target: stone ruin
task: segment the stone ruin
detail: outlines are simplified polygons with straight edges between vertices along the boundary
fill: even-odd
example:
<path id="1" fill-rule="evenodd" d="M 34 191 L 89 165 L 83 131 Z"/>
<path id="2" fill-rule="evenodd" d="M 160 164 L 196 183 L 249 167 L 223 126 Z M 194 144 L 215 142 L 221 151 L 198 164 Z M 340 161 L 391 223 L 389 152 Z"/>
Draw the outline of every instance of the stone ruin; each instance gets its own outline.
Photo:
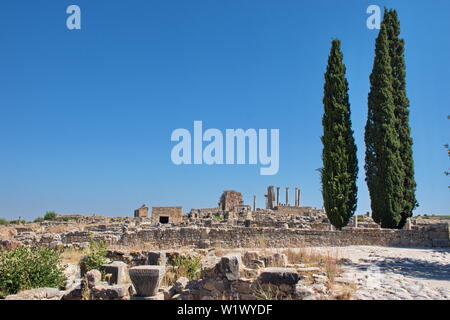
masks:
<path id="1" fill-rule="evenodd" d="M 148 217 L 148 213 L 149 209 L 148 208 L 144 203 L 141 207 L 135 210 L 134 211 L 134 217 Z"/>
<path id="2" fill-rule="evenodd" d="M 172 207 L 152 207 L 152 216 L 151 220 L 153 224 L 164 224 L 175 223 L 173 224 L 179 223 L 183 220 L 182 207 L 180 206 L 176 206 Z"/>
<path id="3" fill-rule="evenodd" d="M 111 245 L 128 245 L 144 243 L 160 249 L 221 247 L 228 248 L 256 247 L 264 239 L 267 246 L 276 248 L 308 245 L 315 246 L 335 246 L 360 245 L 443 247 L 449 247 L 449 231 L 448 224 L 442 223 L 427 224 L 411 219 L 402 230 L 382 229 L 369 216 L 363 215 L 353 217 L 347 226 L 340 230 L 334 230 L 324 210 L 306 206 L 300 206 L 300 189 L 296 187 L 295 206 L 281 205 L 279 197 L 279 187 L 269 186 L 267 192 L 267 208 L 261 209 L 254 204 L 253 209 L 244 203 L 242 193 L 232 190 L 224 191 L 220 197 L 218 207 L 193 209 L 185 215 L 181 206 L 165 207 L 152 207 L 152 216 L 148 218 L 148 209 L 145 205 L 135 210 L 135 217 L 108 217 L 79 215 L 61 216 L 53 221 L 44 221 L 39 223 L 9 227 L 9 239 L 0 239 L 0 247 L 9 247 L 19 244 L 29 245 L 34 244 L 49 245 L 53 247 L 87 247 L 90 240 L 101 240 Z"/>

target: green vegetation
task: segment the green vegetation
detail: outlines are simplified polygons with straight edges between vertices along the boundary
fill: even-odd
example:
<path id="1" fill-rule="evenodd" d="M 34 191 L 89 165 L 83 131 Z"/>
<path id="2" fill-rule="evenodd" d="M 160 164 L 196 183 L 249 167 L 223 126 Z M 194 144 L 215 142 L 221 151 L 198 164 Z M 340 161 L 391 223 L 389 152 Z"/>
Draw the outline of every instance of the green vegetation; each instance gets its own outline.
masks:
<path id="1" fill-rule="evenodd" d="M 395 109 L 394 113 L 396 118 L 396 130 L 400 144 L 400 152 L 402 176 L 402 183 L 400 187 L 402 190 L 402 198 L 401 219 L 397 227 L 401 229 L 405 224 L 407 219 L 413 216 L 413 210 L 418 207 L 418 203 L 415 197 L 416 185 L 414 177 L 414 168 L 412 147 L 413 143 L 410 131 L 409 120 L 409 102 L 406 91 L 406 68 L 404 54 L 404 40 L 399 38 L 400 32 L 400 24 L 396 11 L 391 9 L 385 12 L 385 22 L 387 26 L 387 32 L 389 44 L 389 52 L 391 59 L 392 77 L 393 99 Z"/>
<path id="2" fill-rule="evenodd" d="M 198 278 L 200 274 L 201 266 L 201 256 L 192 256 L 194 257 L 180 255 L 173 258 L 173 264 L 177 274 L 183 274 L 190 280 L 198 279 Z"/>
<path id="3" fill-rule="evenodd" d="M 82 258 L 79 263 L 80 267 L 81 275 L 83 275 L 87 272 L 94 269 L 100 270 L 101 265 L 107 263 L 107 247 L 104 241 L 98 241 L 98 242 L 91 240 L 88 251 L 87 250 L 87 255 Z"/>
<path id="4" fill-rule="evenodd" d="M 321 139 L 323 144 L 323 151 L 322 155 L 323 165 L 321 171 L 322 193 L 325 210 L 330 221 L 339 230 L 348 224 L 349 220 L 356 210 L 357 202 L 357 187 L 356 182 L 358 171 L 358 166 L 356 152 L 356 147 L 351 126 L 349 97 L 348 92 L 348 83 L 345 75 L 346 71 L 340 46 L 340 40 L 333 40 L 325 75 L 324 94 L 323 102 L 324 106 L 324 113 L 322 121 L 324 133 Z"/>
<path id="5" fill-rule="evenodd" d="M 7 296 L 5 295 L 15 294 L 19 291 L 42 287 L 53 287 L 58 288 L 62 287 L 66 279 L 63 273 L 63 269 L 60 265 L 60 256 L 58 251 L 45 247 L 31 247 L 21 246 L 11 250 L 0 251 L 0 298 Z"/>
<path id="6" fill-rule="evenodd" d="M 7 219 L 1 218 L 0 219 L 0 225 L 8 225 L 10 223 Z"/>
<path id="7" fill-rule="evenodd" d="M 43 219 L 46 220 L 55 220 L 57 216 L 57 213 L 53 211 L 47 211 L 45 214 Z"/>
<path id="8" fill-rule="evenodd" d="M 374 66 L 370 79 L 371 88 L 368 98 L 368 117 L 365 130 L 366 156 L 365 161 L 366 179 L 371 200 L 372 216 L 375 222 L 380 223 L 383 228 L 402 228 L 408 217 L 412 216 L 412 211 L 418 206 L 415 196 L 416 185 L 414 179 L 412 152 L 412 140 L 410 136 L 409 121 L 409 102 L 406 96 L 406 91 L 404 53 L 404 41 L 398 38 L 400 30 L 397 14 L 394 10 L 386 11 L 376 43 Z"/>
<path id="9" fill-rule="evenodd" d="M 11 220 L 10 219 L 9 224 L 25 224 L 26 222 L 26 221 L 20 218 L 16 220 Z"/>

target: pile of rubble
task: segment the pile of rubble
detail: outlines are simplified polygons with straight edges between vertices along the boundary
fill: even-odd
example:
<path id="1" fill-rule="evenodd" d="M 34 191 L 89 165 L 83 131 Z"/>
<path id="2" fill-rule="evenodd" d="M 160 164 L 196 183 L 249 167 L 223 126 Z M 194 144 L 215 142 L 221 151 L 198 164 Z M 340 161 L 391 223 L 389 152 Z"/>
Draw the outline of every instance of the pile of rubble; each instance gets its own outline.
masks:
<path id="1" fill-rule="evenodd" d="M 172 256 L 186 253 L 160 251 L 156 252 L 142 252 L 138 254 L 110 251 L 108 256 L 120 258 L 124 261 L 116 261 L 103 265 L 101 270 L 91 270 L 82 276 L 78 265 L 68 264 L 65 273 L 67 279 L 65 287 L 61 290 L 53 288 L 40 288 L 26 291 L 5 297 L 9 300 L 126 300 L 130 299 L 139 300 L 200 300 L 221 299 L 232 300 L 277 299 L 327 299 L 334 298 L 335 294 L 329 284 L 330 280 L 324 271 L 317 267 L 309 267 L 299 264 L 289 264 L 287 256 L 282 253 L 271 253 L 255 251 L 248 251 L 243 254 L 237 253 L 230 253 L 217 258 L 212 250 L 203 252 L 200 276 L 196 279 L 190 280 L 184 276 L 180 277 L 170 284 L 164 282 L 164 275 L 171 267 Z"/>

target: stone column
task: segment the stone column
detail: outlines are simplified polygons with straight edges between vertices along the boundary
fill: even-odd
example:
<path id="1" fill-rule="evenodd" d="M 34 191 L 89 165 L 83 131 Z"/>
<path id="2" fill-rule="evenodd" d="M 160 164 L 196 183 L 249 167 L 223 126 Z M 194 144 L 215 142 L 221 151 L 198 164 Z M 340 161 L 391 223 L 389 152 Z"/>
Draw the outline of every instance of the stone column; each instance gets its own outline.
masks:
<path id="1" fill-rule="evenodd" d="M 298 199 L 297 198 L 298 195 L 297 190 L 299 189 L 295 188 L 294 197 L 294 206 L 297 207 L 297 203 Z"/>
<path id="2" fill-rule="evenodd" d="M 289 201 L 288 197 L 288 193 L 289 187 L 286 187 L 286 205 L 287 207 L 289 202 L 288 199 Z"/>
<path id="3" fill-rule="evenodd" d="M 256 195 L 253 195 L 253 211 L 256 211 Z"/>
<path id="4" fill-rule="evenodd" d="M 411 220 L 409 219 L 407 219 L 407 220 L 404 227 L 405 230 L 411 230 L 412 228 L 411 224 Z"/>
<path id="5" fill-rule="evenodd" d="M 353 227 L 356 228 L 358 228 L 358 216 L 356 215 L 354 215 L 353 219 L 354 219 L 353 223 Z"/>
<path id="6" fill-rule="evenodd" d="M 279 206 L 279 195 L 280 187 L 277 187 L 276 202 L 277 206 Z"/>
<path id="7" fill-rule="evenodd" d="M 298 205 L 300 208 L 301 204 L 301 190 L 302 189 L 298 188 Z"/>

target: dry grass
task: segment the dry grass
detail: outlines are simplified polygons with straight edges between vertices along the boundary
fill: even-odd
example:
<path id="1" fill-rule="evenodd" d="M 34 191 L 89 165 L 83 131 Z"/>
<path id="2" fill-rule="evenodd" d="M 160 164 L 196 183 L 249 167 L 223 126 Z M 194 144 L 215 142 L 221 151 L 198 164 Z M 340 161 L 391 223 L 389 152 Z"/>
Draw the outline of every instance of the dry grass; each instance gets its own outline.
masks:
<path id="1" fill-rule="evenodd" d="M 10 239 L 14 237 L 15 235 L 15 229 L 14 227 L 6 226 L 0 226 L 0 239 Z"/>
<path id="2" fill-rule="evenodd" d="M 270 284 L 266 285 L 262 285 L 258 284 L 256 288 L 253 292 L 252 294 L 255 298 L 257 300 L 287 300 L 291 299 L 290 297 L 286 297 L 280 290 L 278 287 Z"/>
<path id="3" fill-rule="evenodd" d="M 72 226 L 73 229 L 73 226 L 63 225 L 54 225 L 52 226 L 46 227 L 45 232 L 48 233 L 63 233 L 69 231 L 69 230 Z"/>
<path id="4" fill-rule="evenodd" d="M 294 264 L 303 264 L 307 266 L 312 266 L 319 267 L 321 272 L 326 275 L 328 279 L 327 284 L 328 289 L 332 292 L 336 291 L 337 287 L 335 283 L 335 278 L 339 276 L 342 272 L 342 269 L 339 263 L 339 254 L 337 250 L 324 252 L 319 252 L 313 248 L 308 248 L 303 247 L 296 249 L 287 249 L 282 252 L 287 255 L 289 263 Z M 351 295 L 354 290 L 351 287 L 344 290 L 342 285 L 338 286 L 340 290 L 337 294 L 336 297 L 340 299 L 346 299 L 346 297 Z M 304 282 L 310 284 L 314 283 L 314 279 L 311 274 L 307 274 Z"/>
<path id="5" fill-rule="evenodd" d="M 61 254 L 62 263 L 67 263 L 78 264 L 83 257 L 87 254 L 87 250 L 86 249 L 66 248 Z"/>
<path id="6" fill-rule="evenodd" d="M 354 295 L 357 289 L 357 287 L 356 283 L 352 283 L 354 284 L 344 285 L 340 285 L 333 288 L 334 296 L 333 294 L 333 299 L 338 300 L 350 300 L 354 298 Z"/>
<path id="7" fill-rule="evenodd" d="M 312 248 L 301 247 L 296 249 L 287 249 L 281 252 L 287 255 L 290 264 L 295 264 L 316 265 L 322 263 L 326 258 L 321 254 L 316 251 Z"/>
<path id="8" fill-rule="evenodd" d="M 266 254 L 268 252 L 267 241 L 264 235 L 260 235 L 257 237 L 258 245 L 258 246 L 260 250 L 263 254 Z"/>
<path id="9" fill-rule="evenodd" d="M 219 243 L 216 243 L 214 248 L 214 252 L 217 257 L 220 257 L 226 254 L 226 252 Z"/>
<path id="10" fill-rule="evenodd" d="M 332 253 L 328 252 L 323 263 L 323 267 L 326 274 L 329 280 L 330 285 L 333 285 L 335 277 L 339 276 L 341 274 L 342 270 L 342 269 L 338 262 L 338 257 L 337 252 Z"/>

